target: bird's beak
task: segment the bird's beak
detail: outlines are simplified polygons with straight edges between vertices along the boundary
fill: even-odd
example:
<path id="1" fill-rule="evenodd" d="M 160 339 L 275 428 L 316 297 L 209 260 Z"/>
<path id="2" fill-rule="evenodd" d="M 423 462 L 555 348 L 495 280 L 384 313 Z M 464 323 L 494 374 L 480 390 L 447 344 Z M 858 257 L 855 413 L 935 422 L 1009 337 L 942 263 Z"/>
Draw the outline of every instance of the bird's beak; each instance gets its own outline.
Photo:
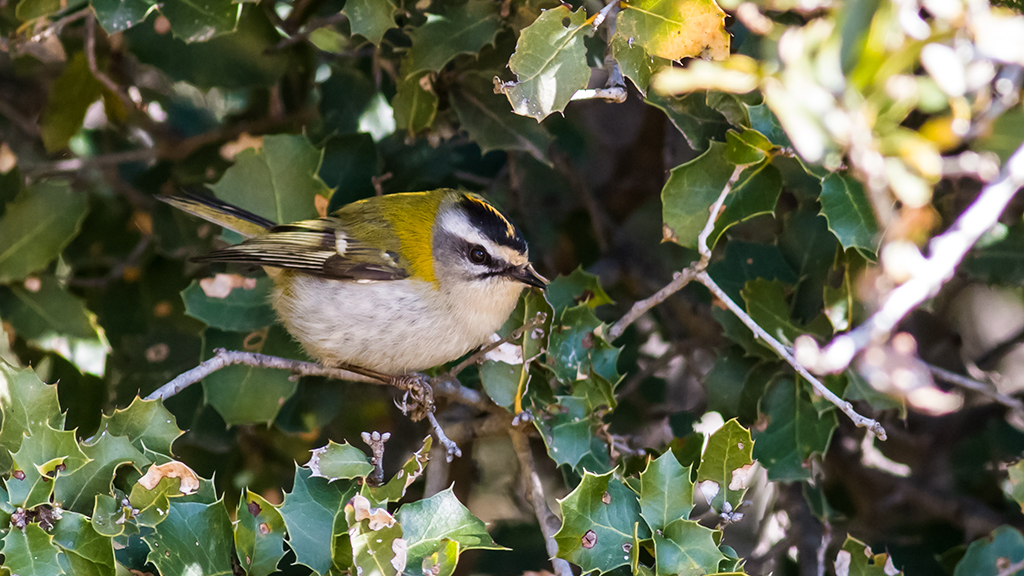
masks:
<path id="1" fill-rule="evenodd" d="M 509 277 L 530 286 L 544 289 L 548 283 L 548 280 L 539 274 L 533 267 L 531 263 L 528 263 L 523 266 L 515 269 L 509 274 Z"/>

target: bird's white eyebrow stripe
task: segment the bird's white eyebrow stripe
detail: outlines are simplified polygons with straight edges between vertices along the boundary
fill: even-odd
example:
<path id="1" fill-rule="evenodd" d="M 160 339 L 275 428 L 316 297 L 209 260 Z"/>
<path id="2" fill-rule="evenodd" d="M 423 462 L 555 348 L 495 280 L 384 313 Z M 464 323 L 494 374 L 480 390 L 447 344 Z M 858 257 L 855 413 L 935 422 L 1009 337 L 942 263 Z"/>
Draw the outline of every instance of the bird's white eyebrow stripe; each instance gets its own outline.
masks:
<path id="1" fill-rule="evenodd" d="M 492 257 L 500 257 L 501 252 L 493 242 L 485 237 L 475 228 L 464 215 L 458 212 L 450 212 L 441 217 L 441 229 L 451 235 L 460 238 L 472 244 L 480 244 Z"/>

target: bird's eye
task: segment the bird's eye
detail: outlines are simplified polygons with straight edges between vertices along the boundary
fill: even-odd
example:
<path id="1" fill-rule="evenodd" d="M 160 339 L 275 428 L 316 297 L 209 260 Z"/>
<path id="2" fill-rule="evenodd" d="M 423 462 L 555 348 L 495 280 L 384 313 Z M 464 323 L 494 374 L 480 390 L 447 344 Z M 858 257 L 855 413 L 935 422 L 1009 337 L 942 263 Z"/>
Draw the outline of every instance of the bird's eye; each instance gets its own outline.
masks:
<path id="1" fill-rule="evenodd" d="M 488 257 L 487 252 L 481 246 L 477 245 L 472 245 L 469 250 L 469 257 L 471 261 L 476 264 L 483 264 L 487 261 Z"/>

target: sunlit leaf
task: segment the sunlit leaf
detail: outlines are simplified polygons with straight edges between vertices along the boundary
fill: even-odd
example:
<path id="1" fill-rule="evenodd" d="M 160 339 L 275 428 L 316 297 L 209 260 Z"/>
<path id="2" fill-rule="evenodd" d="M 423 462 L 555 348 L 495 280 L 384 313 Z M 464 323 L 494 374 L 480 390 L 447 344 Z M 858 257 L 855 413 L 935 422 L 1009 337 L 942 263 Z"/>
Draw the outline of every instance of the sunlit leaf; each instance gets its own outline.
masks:
<path id="1" fill-rule="evenodd" d="M 740 425 L 735 418 L 727 422 L 710 436 L 697 472 L 697 482 L 716 482 L 719 488 L 710 505 L 717 511 L 724 511 L 727 502 L 731 511 L 738 508 L 748 485 L 749 469 L 753 462 L 751 455 L 753 446 L 749 430 Z"/>
<path id="2" fill-rule="evenodd" d="M 693 484 L 690 480 L 690 467 L 681 466 L 672 451 L 667 451 L 659 457 L 648 461 L 647 467 L 640 475 L 640 498 L 641 514 L 647 525 L 654 532 L 661 531 L 675 520 L 686 519 L 693 508 Z"/>
<path id="3" fill-rule="evenodd" d="M 675 61 L 685 57 L 705 56 L 719 61 L 728 57 L 731 37 L 725 29 L 725 12 L 712 0 L 634 0 L 627 4 L 617 17 L 618 32 L 631 41 L 638 43 L 646 49 L 649 54 Z"/>
<path id="4" fill-rule="evenodd" d="M 418 567 L 423 559 L 448 546 L 448 541 L 458 542 L 460 550 L 478 549 L 499 550 L 504 548 L 493 541 L 487 532 L 483 521 L 473 515 L 457 498 L 450 487 L 433 496 L 403 505 L 395 515 L 404 532 L 404 538 L 408 545 L 408 566 Z"/>
<path id="5" fill-rule="evenodd" d="M 30 574 L 34 576 L 58 576 L 65 573 L 58 561 L 58 550 L 52 542 L 53 537 L 47 533 L 36 523 L 28 524 L 24 529 L 10 528 L 3 540 L 4 567 L 10 570 L 12 574 Z"/>

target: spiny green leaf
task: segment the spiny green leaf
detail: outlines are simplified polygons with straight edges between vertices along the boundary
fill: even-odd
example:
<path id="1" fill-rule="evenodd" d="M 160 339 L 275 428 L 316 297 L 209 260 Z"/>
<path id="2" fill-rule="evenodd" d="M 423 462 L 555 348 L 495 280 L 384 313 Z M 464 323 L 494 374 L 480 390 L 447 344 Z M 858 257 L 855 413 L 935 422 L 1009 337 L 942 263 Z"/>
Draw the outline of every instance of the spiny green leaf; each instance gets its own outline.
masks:
<path id="1" fill-rule="evenodd" d="M 62 517 L 56 524 L 52 534 L 53 538 L 52 542 L 61 550 L 61 563 L 67 573 L 79 576 L 106 576 L 115 574 L 114 553 L 112 539 L 95 531 L 87 516 L 71 511 L 64 511 Z"/>
<path id="2" fill-rule="evenodd" d="M 245 489 L 241 495 L 236 514 L 237 521 L 234 526 L 234 540 L 239 561 L 248 576 L 267 576 L 276 572 L 278 563 L 284 555 L 284 546 L 285 526 L 283 518 L 276 508 L 259 495 Z"/>
<path id="3" fill-rule="evenodd" d="M 91 517 L 91 524 L 96 532 L 107 537 L 114 537 L 121 536 L 128 527 L 135 528 L 135 532 L 139 531 L 133 522 L 127 522 L 131 518 L 132 510 L 130 504 L 126 506 L 113 497 L 105 494 L 96 494 Z"/>
<path id="4" fill-rule="evenodd" d="M 0 287 L 0 313 L 6 322 L 10 323 L 17 334 L 29 340 L 37 340 L 50 336 L 62 336 L 87 339 L 99 339 L 94 321 L 94 317 L 85 307 L 82 301 L 68 293 L 52 275 L 45 274 L 21 284 L 13 284 L 8 287 Z"/>
<path id="5" fill-rule="evenodd" d="M 829 411 L 820 416 L 805 391 L 790 378 L 784 378 L 775 383 L 763 397 L 761 409 L 769 419 L 767 428 L 754 434 L 755 445 L 753 455 L 767 470 L 769 479 L 775 481 L 791 481 L 811 478 L 808 460 L 814 455 L 824 453 L 828 446 L 833 432 L 838 425 L 835 411 Z"/>
<path id="6" fill-rule="evenodd" d="M 661 95 L 651 91 L 647 96 L 646 103 L 656 107 L 664 112 L 694 150 L 701 151 L 707 150 L 712 141 L 724 141 L 727 131 L 730 127 L 729 123 L 721 113 L 706 104 L 706 94 L 698 92 L 675 97 Z"/>
<path id="7" fill-rule="evenodd" d="M 399 82 L 395 96 L 391 102 L 395 114 L 396 128 L 406 131 L 411 137 L 429 128 L 433 123 L 437 113 L 439 100 L 430 83 L 429 73 L 421 73 L 408 76 Z"/>
<path id="8" fill-rule="evenodd" d="M 32 430 L 47 424 L 55 428 L 63 428 L 65 419 L 60 410 L 56 387 L 43 383 L 31 368 L 17 369 L 0 359 L 0 413 L 2 420 L 0 427 L 0 470 L 5 471 L 9 470 L 11 462 L 9 453 L 17 452 L 21 446 L 25 435 Z"/>
<path id="9" fill-rule="evenodd" d="M 289 546 L 296 553 L 297 562 L 323 574 L 331 568 L 334 551 L 333 539 L 327 536 L 333 533 L 336 518 L 342 511 L 342 507 L 357 491 L 355 486 L 349 482 L 330 482 L 326 479 L 313 477 L 309 470 L 297 467 L 292 491 L 285 495 L 284 503 L 279 510 L 287 528 Z"/>
<path id="10" fill-rule="evenodd" d="M 662 191 L 664 238 L 689 248 L 696 248 L 698 237 L 710 217 L 709 209 L 715 202 L 730 179 L 735 167 L 725 159 L 724 152 L 727 145 L 717 142 L 712 142 L 708 150 L 695 159 L 674 168 Z"/>
<path id="11" fill-rule="evenodd" d="M 86 194 L 74 191 L 66 181 L 48 181 L 35 184 L 21 191 L 15 199 L 6 206 L 6 210 L 0 220 L 0 285 L 22 279 L 46 266 L 57 257 L 68 243 L 76 236 L 87 211 L 88 201 Z"/>
<path id="12" fill-rule="evenodd" d="M 838 173 L 834 173 L 823 179 L 820 199 L 821 205 L 821 213 L 828 221 L 829 228 L 837 237 L 845 249 L 856 248 L 864 251 L 868 254 L 874 254 L 877 248 L 878 225 L 873 211 L 862 184 L 850 176 Z"/>
<path id="13" fill-rule="evenodd" d="M 684 576 L 700 576 L 716 572 L 718 565 L 725 557 L 715 544 L 715 531 L 699 525 L 696 521 L 684 520 L 676 520 L 668 525 L 661 533 L 654 533 L 656 575 L 661 576 L 675 575 Z"/>
<path id="14" fill-rule="evenodd" d="M 460 551 L 474 549 L 502 550 L 504 548 L 493 541 L 487 532 L 483 521 L 473 515 L 457 498 L 450 487 L 430 497 L 402 505 L 395 516 L 404 530 L 404 537 L 408 545 L 408 565 L 414 568 L 418 567 L 423 559 L 446 547 L 448 540 L 458 542 Z"/>
<path id="15" fill-rule="evenodd" d="M 49 497 L 53 490 L 54 479 L 62 475 L 70 475 L 87 464 L 89 458 L 80 450 L 74 431 L 59 431 L 44 422 L 30 428 L 18 451 L 12 454 L 13 466 L 16 471 L 7 483 L 11 503 L 27 509 L 49 502 Z"/>
<path id="16" fill-rule="evenodd" d="M 362 36 L 374 44 L 379 45 L 384 35 L 389 29 L 397 27 L 394 19 L 395 5 L 389 0 L 348 0 L 345 4 L 343 12 L 349 20 L 352 34 Z"/>
<path id="17" fill-rule="evenodd" d="M 326 478 L 330 481 L 341 479 L 350 479 L 367 476 L 375 469 L 363 451 L 345 442 L 341 444 L 330 441 L 328 445 L 312 451 L 312 456 L 305 466 L 311 470 L 314 476 Z"/>
<path id="18" fill-rule="evenodd" d="M 520 115 L 534 117 L 538 122 L 554 112 L 562 112 L 576 91 L 586 87 L 591 72 L 587 64 L 584 37 L 593 33 L 593 27 L 587 23 L 585 10 L 581 8 L 572 13 L 567 6 L 563 5 L 553 9 L 544 10 L 534 23 L 522 30 L 514 53 L 509 61 L 509 67 L 518 79 L 513 85 L 506 87 L 505 93 L 515 112 Z"/>
<path id="19" fill-rule="evenodd" d="M 551 281 L 543 293 L 545 297 L 557 314 L 568 308 L 577 305 L 584 304 L 591 308 L 614 303 L 602 287 L 599 278 L 595 275 L 587 272 L 578 266 L 570 275 L 561 275 Z"/>
<path id="20" fill-rule="evenodd" d="M 278 223 L 286 223 L 317 217 L 313 198 L 318 194 L 326 198 L 331 197 L 331 191 L 317 175 L 321 164 L 323 153 L 317 149 L 302 135 L 278 134 L 263 137 L 262 148 L 242 150 L 235 158 L 235 164 L 225 172 L 221 180 L 211 186 L 217 197 Z"/>
<path id="21" fill-rule="evenodd" d="M 155 5 L 142 0 L 91 0 L 90 5 L 96 14 L 97 21 L 109 35 L 126 30 L 144 21 L 151 10 L 156 10 Z"/>
<path id="22" fill-rule="evenodd" d="M 848 535 L 846 540 L 836 558 L 834 566 L 837 574 L 844 574 L 848 576 L 901 576 L 903 571 L 897 571 L 890 556 L 886 553 L 876 554 L 864 543 Z M 985 572 L 974 572 L 971 574 L 981 574 Z"/>
<path id="23" fill-rule="evenodd" d="M 711 435 L 702 457 L 697 476 L 698 482 L 711 481 L 717 483 L 720 488 L 710 504 L 716 511 L 725 511 L 725 503 L 729 503 L 729 510 L 735 510 L 741 502 L 749 480 L 749 469 L 753 462 L 752 457 L 753 442 L 750 435 L 750 431 L 741 426 L 736 419 L 731 419 Z"/>
<path id="24" fill-rule="evenodd" d="M 501 26 L 501 19 L 498 9 L 498 5 L 488 0 L 470 0 L 464 4 L 449 4 L 443 13 L 426 13 L 427 22 L 409 33 L 412 44 L 402 65 L 402 75 L 406 77 L 425 71 L 439 71 L 452 59 L 459 54 L 479 52 L 485 45 L 492 43 Z"/>
<path id="25" fill-rule="evenodd" d="M 10 528 L 3 540 L 4 567 L 14 574 L 38 576 L 58 576 L 65 573 L 58 562 L 58 550 L 52 542 L 52 536 L 48 534 L 37 524 L 31 522 L 24 529 Z"/>
<path id="26" fill-rule="evenodd" d="M 731 37 L 725 29 L 725 12 L 712 0 L 676 0 L 668 2 L 659 0 L 631 0 L 617 16 L 617 31 L 644 47 L 649 54 L 671 60 L 706 55 L 712 59 L 720 60 L 728 57 Z"/>
<path id="27" fill-rule="evenodd" d="M 736 183 L 726 198 L 724 209 L 716 219 L 714 228 L 708 239 L 708 248 L 713 248 L 724 233 L 733 226 L 757 216 L 774 213 L 782 188 L 781 177 L 778 170 L 766 161 L 741 173 Z"/>
<path id="28" fill-rule="evenodd" d="M 654 73 L 662 68 L 670 65 L 671 61 L 649 55 L 642 45 L 635 41 L 631 41 L 620 29 L 617 29 L 611 40 L 612 57 L 618 62 L 622 74 L 631 81 L 645 98 L 648 94 L 648 87 Z"/>
<path id="29" fill-rule="evenodd" d="M 268 326 L 274 322 L 275 314 L 270 304 L 272 282 L 270 278 L 264 276 L 253 280 L 237 278 L 245 285 L 235 287 L 225 296 L 219 297 L 208 296 L 199 281 L 194 281 L 181 293 L 186 309 L 186 314 L 203 322 L 207 325 L 220 330 L 240 332 L 249 332 Z"/>
<path id="30" fill-rule="evenodd" d="M 160 5 L 160 10 L 170 23 L 171 30 L 175 37 L 188 43 L 197 42 L 205 42 L 218 35 L 230 33 L 236 30 L 243 6 L 230 0 L 190 0 L 177 2 L 165 2 Z"/>
<path id="31" fill-rule="evenodd" d="M 472 140 L 480 146 L 483 153 L 495 150 L 519 150 L 527 153 L 541 162 L 548 163 L 547 151 L 554 138 L 544 127 L 509 110 L 507 100 L 500 95 L 495 94 L 490 80 L 479 75 L 468 75 L 451 91 L 452 107 L 457 115 L 462 129 L 466 130 Z"/>
<path id="32" fill-rule="evenodd" d="M 671 523 L 679 519 L 687 519 L 693 507 L 693 484 L 690 480 L 690 467 L 682 467 L 671 451 L 667 451 L 659 457 L 648 461 L 647 467 L 640 475 L 640 499 L 641 515 L 652 532 L 662 531 Z"/>
<path id="33" fill-rule="evenodd" d="M 356 573 L 365 576 L 396 576 L 402 573 L 407 563 L 407 543 L 402 537 L 402 526 L 383 508 L 375 509 L 370 507 L 369 502 L 365 497 L 357 495 L 344 506 L 345 519 L 348 526 L 347 531 L 352 548 L 353 564 Z"/>
<path id="34" fill-rule="evenodd" d="M 989 535 L 971 543 L 963 557 L 956 566 L 953 576 L 972 576 L 986 574 L 998 574 L 1003 566 L 1019 562 L 1024 559 L 1024 535 L 1018 530 L 1009 525 L 998 527 Z"/>
<path id="35" fill-rule="evenodd" d="M 171 505 L 167 519 L 160 524 L 159 528 L 142 539 L 151 547 L 147 560 L 155 564 L 162 574 L 184 574 L 198 571 L 205 576 L 231 575 L 232 537 L 231 523 L 222 500 L 209 505 L 192 502 L 176 502 Z"/>
<path id="36" fill-rule="evenodd" d="M 158 401 L 143 399 L 137 396 L 127 408 L 115 410 L 111 415 L 102 417 L 100 429 L 114 436 L 126 436 L 135 448 L 144 453 L 147 449 L 166 456 L 171 456 L 171 444 L 184 433 L 177 427 L 175 417 Z"/>
<path id="37" fill-rule="evenodd" d="M 558 546 L 557 557 L 567 560 L 581 567 L 584 573 L 596 570 L 604 572 L 629 564 L 630 556 L 626 550 L 633 544 L 634 525 L 640 521 L 640 504 L 635 494 L 609 473 L 598 476 L 586 471 L 579 485 L 567 496 L 559 502 L 562 518 L 562 526 L 554 536 Z M 640 538 L 648 538 L 651 532 L 645 530 Z"/>
<path id="38" fill-rule="evenodd" d="M 114 474 L 119 467 L 126 464 L 132 465 L 141 472 L 151 462 L 124 436 L 113 436 L 104 430 L 93 442 L 81 444 L 82 451 L 89 458 L 89 462 L 76 472 L 60 474 L 54 483 L 54 495 L 57 502 L 61 503 L 64 509 L 76 511 L 85 514 L 92 512 L 95 495 L 110 495 L 112 482 Z"/>
<path id="39" fill-rule="evenodd" d="M 558 466 L 567 465 L 573 468 L 590 452 L 590 441 L 594 433 L 593 428 L 593 423 L 588 419 L 575 418 L 568 414 L 557 414 L 549 418 L 537 418 L 533 421 L 540 432 L 548 451 L 549 456 Z"/>

